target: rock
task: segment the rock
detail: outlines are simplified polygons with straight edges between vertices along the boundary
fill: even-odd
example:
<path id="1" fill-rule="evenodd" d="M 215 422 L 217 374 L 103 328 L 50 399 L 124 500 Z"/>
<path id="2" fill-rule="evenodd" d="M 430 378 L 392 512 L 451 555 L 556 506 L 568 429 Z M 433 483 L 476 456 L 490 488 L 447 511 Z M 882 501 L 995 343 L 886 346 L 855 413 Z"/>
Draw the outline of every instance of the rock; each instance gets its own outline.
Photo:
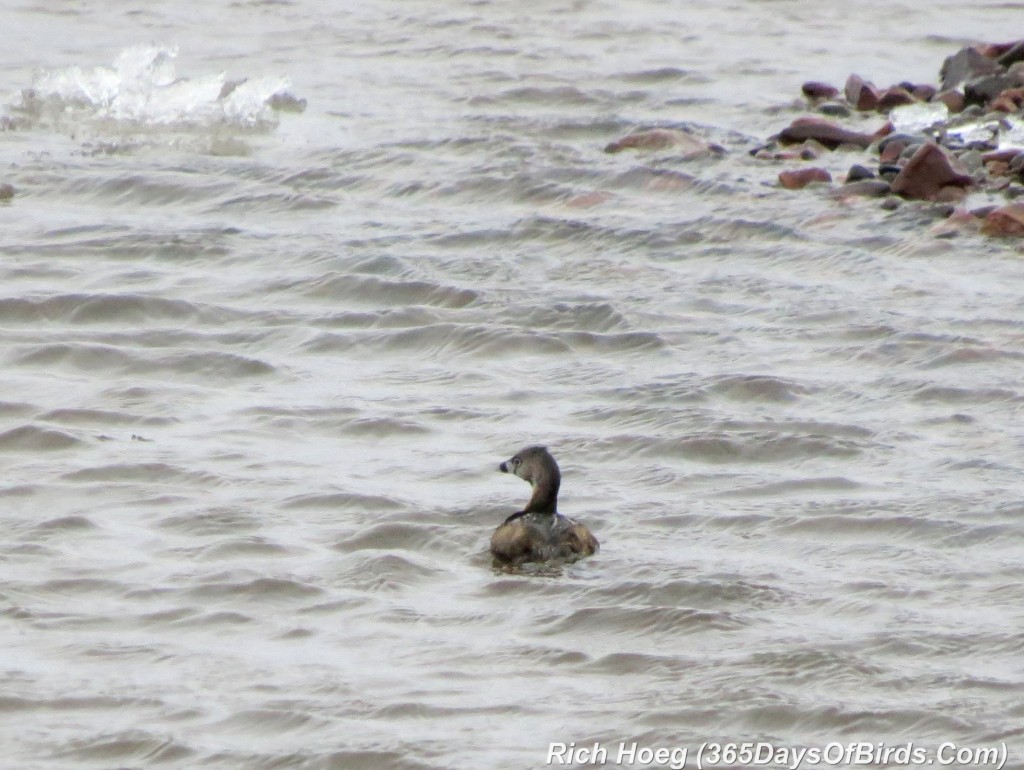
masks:
<path id="1" fill-rule="evenodd" d="M 881 208 L 889 211 L 893 211 L 899 208 L 902 204 L 901 198 L 891 195 L 881 202 Z"/>
<path id="2" fill-rule="evenodd" d="M 1024 61 L 1024 41 L 1019 41 L 1010 45 L 1010 47 L 997 57 L 997 62 L 1002 66 L 1008 68 L 1012 65 L 1020 61 Z"/>
<path id="3" fill-rule="evenodd" d="M 833 101 L 824 102 L 817 107 L 820 113 L 834 117 L 848 117 L 851 113 L 850 109 L 845 103 Z"/>
<path id="4" fill-rule="evenodd" d="M 918 143 L 922 140 L 920 136 L 904 133 L 892 133 L 880 140 L 878 146 L 880 151 L 884 151 L 888 148 L 890 144 L 897 143 L 905 147 L 913 143 Z"/>
<path id="5" fill-rule="evenodd" d="M 816 167 L 807 168 L 780 172 L 778 176 L 780 184 L 785 188 L 793 190 L 800 189 L 812 183 L 828 183 L 832 181 L 831 175 L 824 168 Z"/>
<path id="6" fill-rule="evenodd" d="M 830 149 L 834 149 L 843 144 L 850 144 L 865 149 L 873 142 L 873 136 L 852 131 L 830 121 L 814 117 L 805 117 L 794 120 L 792 124 L 779 133 L 777 140 L 782 144 L 798 144 L 810 139 L 814 139 Z"/>
<path id="7" fill-rule="evenodd" d="M 922 101 L 931 101 L 937 92 L 937 88 L 929 84 L 916 84 L 909 89 L 914 97 Z"/>
<path id="8" fill-rule="evenodd" d="M 923 143 L 919 141 L 906 147 L 900 154 L 899 161 L 903 161 L 903 163 L 899 163 L 900 166 L 905 165 L 921 147 Z"/>
<path id="9" fill-rule="evenodd" d="M 879 159 L 880 163 L 888 165 L 894 163 L 899 159 L 909 144 L 903 141 L 895 141 L 887 143 L 883 146 L 880 145 L 880 154 Z"/>
<path id="10" fill-rule="evenodd" d="M 982 233 L 992 236 L 1024 236 L 1024 204 L 1018 203 L 1012 203 L 996 209 L 988 213 L 981 226 Z"/>
<path id="11" fill-rule="evenodd" d="M 860 180 L 846 183 L 835 190 L 834 195 L 836 197 L 854 196 L 871 197 L 882 197 L 888 195 L 891 191 L 891 187 L 889 183 L 879 179 L 862 179 Z"/>
<path id="12" fill-rule="evenodd" d="M 879 112 L 887 112 L 894 107 L 915 103 L 918 100 L 907 90 L 898 86 L 894 86 L 881 93 L 878 97 L 876 108 Z"/>
<path id="13" fill-rule="evenodd" d="M 901 167 L 896 165 L 890 165 L 880 165 L 878 173 L 880 178 L 891 183 L 901 171 Z"/>
<path id="14" fill-rule="evenodd" d="M 990 176 L 997 177 L 1004 177 L 1010 175 L 1009 165 L 1006 161 L 994 160 L 985 163 L 985 169 Z"/>
<path id="15" fill-rule="evenodd" d="M 1013 88 L 1006 89 L 998 95 L 997 99 L 1008 99 L 1018 108 L 1024 105 L 1024 88 L 1020 87 L 1015 87 Z"/>
<path id="16" fill-rule="evenodd" d="M 978 172 L 982 170 L 984 165 L 984 157 L 982 153 L 976 150 L 967 150 L 958 155 L 959 160 L 969 172 Z"/>
<path id="17" fill-rule="evenodd" d="M 990 103 L 990 107 L 994 110 L 1006 113 L 1014 113 L 1017 109 L 1017 105 L 1011 100 L 1001 96 L 999 96 Z"/>
<path id="18" fill-rule="evenodd" d="M 875 178 L 875 174 L 863 165 L 857 164 L 853 164 L 850 168 L 847 174 L 846 181 L 848 183 L 855 182 L 860 180 L 871 179 Z"/>
<path id="19" fill-rule="evenodd" d="M 933 143 L 927 143 L 918 150 L 892 181 L 892 191 L 906 198 L 936 200 L 942 195 L 946 199 L 950 192 L 942 192 L 945 187 L 967 188 L 973 183 L 971 178 L 955 159 L 949 157 L 940 147 Z"/>
<path id="20" fill-rule="evenodd" d="M 943 203 L 956 203 L 964 199 L 967 193 L 964 187 L 952 185 L 945 185 L 939 189 L 934 198 L 935 201 Z"/>
<path id="21" fill-rule="evenodd" d="M 874 85 L 865 81 L 859 76 L 851 73 L 845 84 L 844 92 L 848 103 L 859 111 L 870 111 L 875 109 L 878 103 L 879 95 Z"/>
<path id="22" fill-rule="evenodd" d="M 987 163 L 997 161 L 1006 163 L 1010 167 L 1016 159 L 1024 153 L 1024 149 L 1014 148 L 996 150 L 982 154 L 982 162 Z"/>
<path id="23" fill-rule="evenodd" d="M 649 150 L 661 150 L 672 149 L 678 151 L 685 157 L 696 157 L 716 153 L 716 146 L 707 143 L 695 136 L 681 130 L 656 128 L 635 132 L 607 145 L 604 151 L 608 153 L 616 153 L 626 149 Z"/>
<path id="24" fill-rule="evenodd" d="M 802 86 L 802 91 L 804 95 L 813 100 L 820 100 L 831 99 L 839 94 L 838 89 L 826 83 L 814 81 L 807 81 Z"/>
<path id="25" fill-rule="evenodd" d="M 1016 78 L 1007 74 L 1000 73 L 984 76 L 970 81 L 964 85 L 964 95 L 966 104 L 977 104 L 984 105 L 995 99 L 1004 90 L 1013 88 L 1017 85 Z"/>
<path id="26" fill-rule="evenodd" d="M 983 55 L 976 47 L 966 47 L 945 60 L 940 70 L 941 90 L 946 91 L 957 87 L 966 81 L 977 77 L 1002 71 L 1002 67 L 995 61 Z"/>
<path id="27" fill-rule="evenodd" d="M 16 192 L 14 186 L 8 183 L 0 184 L 0 201 L 7 201 L 13 198 Z"/>

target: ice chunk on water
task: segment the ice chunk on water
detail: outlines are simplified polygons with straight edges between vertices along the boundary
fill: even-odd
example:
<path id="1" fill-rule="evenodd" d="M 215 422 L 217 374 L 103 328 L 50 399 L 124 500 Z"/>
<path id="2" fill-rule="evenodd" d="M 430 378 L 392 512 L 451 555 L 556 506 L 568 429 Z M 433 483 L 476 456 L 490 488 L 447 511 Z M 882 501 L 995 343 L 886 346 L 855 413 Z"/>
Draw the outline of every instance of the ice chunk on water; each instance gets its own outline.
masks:
<path id="1" fill-rule="evenodd" d="M 965 145 L 988 143 L 994 139 L 999 129 L 999 122 L 990 120 L 968 123 L 958 126 L 949 128 L 946 133 L 948 137 L 953 137 L 958 139 Z"/>
<path id="2" fill-rule="evenodd" d="M 943 102 L 932 102 L 930 103 L 917 103 L 899 106 L 890 110 L 888 117 L 897 133 L 917 133 L 947 120 L 949 116 L 949 110 Z"/>
<path id="3" fill-rule="evenodd" d="M 999 135 L 998 149 L 1002 150 L 1011 149 L 1024 149 L 1024 119 L 1014 115 L 1009 115 L 1004 121 L 1005 125 L 1001 129 Z"/>

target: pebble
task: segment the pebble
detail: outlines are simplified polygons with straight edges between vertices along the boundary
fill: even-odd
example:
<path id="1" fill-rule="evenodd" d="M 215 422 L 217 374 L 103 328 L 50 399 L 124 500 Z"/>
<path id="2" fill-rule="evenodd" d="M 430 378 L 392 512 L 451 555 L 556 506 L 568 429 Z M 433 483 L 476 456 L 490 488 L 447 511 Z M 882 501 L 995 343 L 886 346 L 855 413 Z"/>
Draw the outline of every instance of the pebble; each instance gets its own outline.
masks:
<path id="1" fill-rule="evenodd" d="M 1012 203 L 993 210 L 986 215 L 980 230 L 987 235 L 996 236 L 1024 236 L 1024 203 Z"/>
<path id="2" fill-rule="evenodd" d="M 859 164 L 853 164 L 847 172 L 846 181 L 848 183 L 862 180 L 875 178 L 875 174 L 866 167 Z"/>
<path id="3" fill-rule="evenodd" d="M 797 190 L 814 183 L 828 183 L 832 181 L 832 177 L 826 169 L 819 167 L 811 167 L 807 168 L 780 172 L 778 176 L 780 184 L 786 189 Z"/>

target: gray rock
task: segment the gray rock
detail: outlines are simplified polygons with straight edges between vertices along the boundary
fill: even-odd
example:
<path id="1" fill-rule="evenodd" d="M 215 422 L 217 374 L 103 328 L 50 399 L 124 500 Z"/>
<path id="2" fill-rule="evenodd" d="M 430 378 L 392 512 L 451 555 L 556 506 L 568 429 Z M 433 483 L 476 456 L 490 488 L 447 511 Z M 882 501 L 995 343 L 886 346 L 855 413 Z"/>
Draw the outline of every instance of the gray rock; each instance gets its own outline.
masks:
<path id="1" fill-rule="evenodd" d="M 975 47 L 966 47 L 945 60 L 940 70 L 941 90 L 946 90 L 955 88 L 966 81 L 980 76 L 1004 71 L 999 63 L 984 56 Z"/>
<path id="2" fill-rule="evenodd" d="M 837 117 L 848 117 L 851 113 L 851 111 L 847 105 L 840 102 L 833 102 L 831 101 L 822 103 L 818 108 L 818 111 L 826 115 Z"/>
<path id="3" fill-rule="evenodd" d="M 855 164 L 850 167 L 846 177 L 846 182 L 848 183 L 875 178 L 875 174 L 871 170 L 864 166 L 859 164 Z"/>
<path id="4" fill-rule="evenodd" d="M 976 172 L 982 170 L 984 163 L 983 154 L 977 150 L 968 150 L 958 155 L 959 159 L 970 172 Z"/>

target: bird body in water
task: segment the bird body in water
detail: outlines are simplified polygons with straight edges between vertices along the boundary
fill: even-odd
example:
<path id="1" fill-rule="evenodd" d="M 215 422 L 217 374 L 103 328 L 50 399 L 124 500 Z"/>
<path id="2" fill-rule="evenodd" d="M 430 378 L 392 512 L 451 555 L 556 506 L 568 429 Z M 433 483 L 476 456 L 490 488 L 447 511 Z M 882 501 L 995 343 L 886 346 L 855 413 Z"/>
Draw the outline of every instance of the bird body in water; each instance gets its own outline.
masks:
<path id="1" fill-rule="evenodd" d="M 514 474 L 530 483 L 533 491 L 530 500 L 523 510 L 511 515 L 497 528 L 492 537 L 490 549 L 496 566 L 515 567 L 528 562 L 570 562 L 597 553 L 599 542 L 585 526 L 557 512 L 557 497 L 560 485 L 560 473 L 557 463 L 545 447 L 531 446 L 522 449 L 511 458 L 498 466 L 500 471 Z"/>

